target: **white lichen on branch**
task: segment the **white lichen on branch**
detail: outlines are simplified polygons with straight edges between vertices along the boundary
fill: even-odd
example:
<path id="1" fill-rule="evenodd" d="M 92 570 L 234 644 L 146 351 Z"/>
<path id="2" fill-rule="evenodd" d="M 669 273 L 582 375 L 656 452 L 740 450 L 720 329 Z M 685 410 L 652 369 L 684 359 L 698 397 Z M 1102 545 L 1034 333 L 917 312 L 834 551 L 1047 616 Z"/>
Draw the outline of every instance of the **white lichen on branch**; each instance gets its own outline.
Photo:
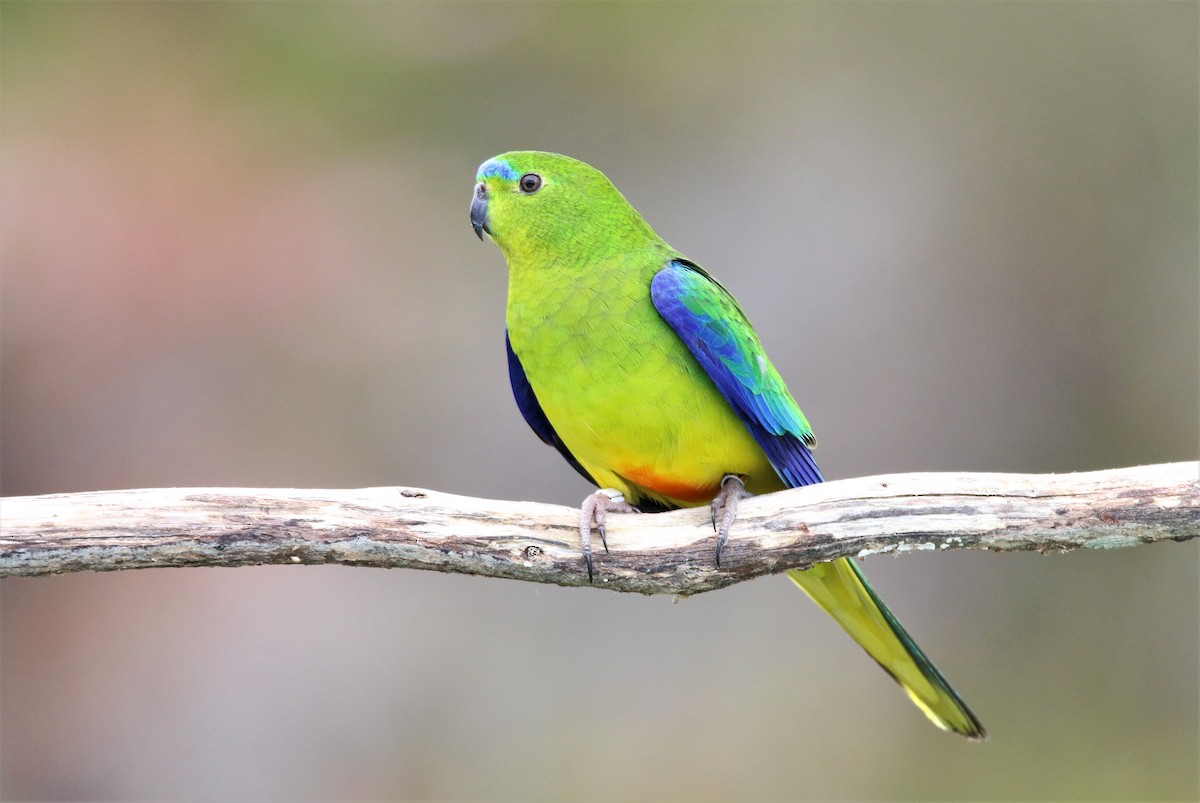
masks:
<path id="1" fill-rule="evenodd" d="M 1191 462 L 1062 475 L 926 473 L 880 476 L 830 482 L 749 499 L 743 503 L 719 570 L 712 559 L 715 542 L 707 507 L 654 515 L 613 515 L 608 526 L 609 553 L 597 553 L 595 586 L 644 593 L 694 594 L 755 577 L 842 557 L 894 552 L 963 549 L 1061 551 L 1079 548 L 1116 548 L 1167 540 L 1183 541 L 1200 536 L 1200 465 Z M 150 489 L 3 498 L 0 502 L 0 577 L 159 567 L 238 566 L 264 564 L 329 564 L 427 569 L 569 585 L 588 585 L 579 547 L 577 510 L 561 506 L 471 498 L 412 488 L 387 487 L 351 490 L 206 489 Z"/>

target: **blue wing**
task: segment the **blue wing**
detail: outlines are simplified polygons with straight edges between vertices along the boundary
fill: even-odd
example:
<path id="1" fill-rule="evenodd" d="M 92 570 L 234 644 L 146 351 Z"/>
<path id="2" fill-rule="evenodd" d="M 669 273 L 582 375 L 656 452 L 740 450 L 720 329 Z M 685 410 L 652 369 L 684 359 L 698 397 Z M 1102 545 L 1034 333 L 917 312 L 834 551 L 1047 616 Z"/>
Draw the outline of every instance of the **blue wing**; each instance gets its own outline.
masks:
<path id="1" fill-rule="evenodd" d="M 555 447 L 576 471 L 591 483 L 598 485 L 592 476 L 586 471 L 561 440 L 546 416 L 527 378 L 522 365 L 512 347 L 506 330 L 506 347 L 510 382 L 516 403 L 525 420 L 538 437 L 544 442 Z"/>
<path id="2" fill-rule="evenodd" d="M 657 311 L 680 338 L 761 447 L 779 476 L 791 487 L 813 484 L 824 480 L 809 450 L 816 444 L 811 428 L 776 370 L 767 358 L 745 315 L 730 294 L 697 265 L 681 260 L 674 260 L 654 276 L 651 286 L 652 301 Z"/>

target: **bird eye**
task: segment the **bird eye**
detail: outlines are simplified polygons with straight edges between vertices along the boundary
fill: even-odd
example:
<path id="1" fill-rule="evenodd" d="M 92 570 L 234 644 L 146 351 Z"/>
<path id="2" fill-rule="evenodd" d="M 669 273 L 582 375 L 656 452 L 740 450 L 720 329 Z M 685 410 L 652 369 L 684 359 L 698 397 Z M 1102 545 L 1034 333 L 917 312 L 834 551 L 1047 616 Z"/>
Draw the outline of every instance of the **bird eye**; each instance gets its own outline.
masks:
<path id="1" fill-rule="evenodd" d="M 542 179 L 537 173 L 526 173 L 520 177 L 518 184 L 521 191 L 527 194 L 531 194 L 537 191 L 542 185 Z"/>

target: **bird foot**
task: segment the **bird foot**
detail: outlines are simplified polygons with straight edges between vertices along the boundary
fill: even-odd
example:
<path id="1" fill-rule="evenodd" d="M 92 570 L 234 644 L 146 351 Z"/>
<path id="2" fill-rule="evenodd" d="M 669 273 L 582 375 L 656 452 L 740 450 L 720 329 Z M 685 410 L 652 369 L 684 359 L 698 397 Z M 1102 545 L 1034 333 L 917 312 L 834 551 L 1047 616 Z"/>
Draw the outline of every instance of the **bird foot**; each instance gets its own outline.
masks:
<path id="1" fill-rule="evenodd" d="M 593 561 L 590 538 L 593 525 L 599 533 L 604 549 L 608 552 L 605 523 L 608 512 L 631 513 L 639 512 L 634 507 L 626 502 L 621 492 L 614 489 L 601 489 L 589 495 L 582 503 L 579 529 L 583 553 L 588 573 L 589 583 L 593 580 Z"/>
<path id="2" fill-rule="evenodd" d="M 746 491 L 743 480 L 735 475 L 725 475 L 721 482 L 721 489 L 711 502 L 711 514 L 713 527 L 717 534 L 716 557 L 716 565 L 720 568 L 721 553 L 728 540 L 729 533 L 737 515 L 740 500 L 753 495 Z"/>

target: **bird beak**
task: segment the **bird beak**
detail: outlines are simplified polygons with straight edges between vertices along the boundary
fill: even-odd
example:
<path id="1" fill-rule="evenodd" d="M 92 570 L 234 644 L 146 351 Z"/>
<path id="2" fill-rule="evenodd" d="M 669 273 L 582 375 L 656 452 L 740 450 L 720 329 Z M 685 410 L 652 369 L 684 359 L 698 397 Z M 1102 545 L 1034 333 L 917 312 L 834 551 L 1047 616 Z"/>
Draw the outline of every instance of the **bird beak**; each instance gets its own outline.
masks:
<path id="1" fill-rule="evenodd" d="M 491 234 L 487 217 L 487 206 L 488 200 L 486 183 L 481 182 L 476 186 L 471 205 L 470 214 L 472 226 L 478 237 L 482 240 L 484 232 Z"/>

